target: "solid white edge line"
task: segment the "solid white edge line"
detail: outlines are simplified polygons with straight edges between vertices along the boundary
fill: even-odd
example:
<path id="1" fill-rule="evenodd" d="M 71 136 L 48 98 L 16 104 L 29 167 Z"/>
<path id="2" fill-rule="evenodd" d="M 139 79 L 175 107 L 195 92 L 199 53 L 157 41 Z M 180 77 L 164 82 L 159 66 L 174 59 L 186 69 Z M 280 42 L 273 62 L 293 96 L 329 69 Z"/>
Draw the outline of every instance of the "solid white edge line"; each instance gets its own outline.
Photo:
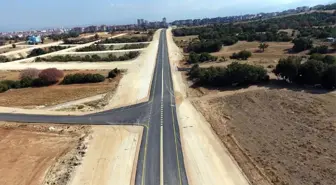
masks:
<path id="1" fill-rule="evenodd" d="M 161 96 L 161 119 L 160 136 L 160 185 L 162 185 L 164 184 L 164 180 L 163 165 L 163 94 L 164 96 L 163 87 L 163 70 L 164 54 L 163 55 L 164 49 L 164 45 L 162 45 L 162 62 L 161 60 L 162 66 L 162 82 L 161 87 L 162 85 Z"/>

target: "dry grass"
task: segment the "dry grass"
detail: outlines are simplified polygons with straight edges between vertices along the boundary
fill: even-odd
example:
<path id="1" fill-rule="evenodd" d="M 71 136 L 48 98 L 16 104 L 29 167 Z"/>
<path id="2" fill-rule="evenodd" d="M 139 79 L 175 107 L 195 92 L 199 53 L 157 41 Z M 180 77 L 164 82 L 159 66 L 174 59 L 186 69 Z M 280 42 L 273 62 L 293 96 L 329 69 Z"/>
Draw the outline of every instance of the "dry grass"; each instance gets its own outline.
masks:
<path id="1" fill-rule="evenodd" d="M 257 90 L 249 92 L 235 93 L 226 97 L 220 96 L 210 99 L 202 100 L 202 98 L 195 102 L 196 107 L 200 110 L 210 123 L 215 131 L 234 157 L 254 185 L 268 184 L 281 185 L 287 184 L 294 185 L 330 185 L 336 183 L 336 150 L 335 146 L 336 140 L 336 97 L 335 93 L 323 94 L 312 94 L 287 90 Z"/>
<path id="2" fill-rule="evenodd" d="M 62 85 L 56 85 L 45 87 L 36 88 L 32 88 L 12 89 L 0 94 L 0 106 L 13 107 L 17 107 L 32 108 L 38 106 L 48 106 L 55 105 L 66 102 L 80 99 L 105 93 L 112 91 L 117 87 L 120 80 L 122 76 L 120 75 L 113 79 L 108 79 L 103 82 L 99 83 L 84 84 Z M 2 72 L 1 80 L 7 79 L 16 80 L 19 78 L 19 72 Z M 87 73 L 99 73 L 105 76 L 107 76 L 108 71 L 98 71 L 94 70 L 80 71 L 65 71 L 65 74 L 71 74 L 80 72 Z"/>
<path id="3" fill-rule="evenodd" d="M 178 46 L 181 48 L 183 48 L 187 46 L 190 42 L 196 39 L 197 41 L 198 39 L 198 35 L 190 35 L 190 36 L 174 37 L 173 38 L 174 41 L 177 45 Z"/>

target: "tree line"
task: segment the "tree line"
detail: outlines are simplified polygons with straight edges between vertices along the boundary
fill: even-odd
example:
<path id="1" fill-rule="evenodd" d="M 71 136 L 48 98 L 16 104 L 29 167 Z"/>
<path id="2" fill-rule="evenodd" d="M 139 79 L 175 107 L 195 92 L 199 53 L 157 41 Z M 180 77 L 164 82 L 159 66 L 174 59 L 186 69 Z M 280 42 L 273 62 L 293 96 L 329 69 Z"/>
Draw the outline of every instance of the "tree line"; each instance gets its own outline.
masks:
<path id="1" fill-rule="evenodd" d="M 274 71 L 275 74 L 290 83 L 295 83 L 305 85 L 321 85 L 327 89 L 336 89 L 336 61 L 335 57 L 329 55 L 325 56 L 319 55 L 313 55 L 305 62 L 302 57 L 295 57 L 293 56 L 286 58 L 280 60 Z"/>
<path id="2" fill-rule="evenodd" d="M 336 60 L 335 56 L 315 54 L 308 59 L 301 57 L 290 56 L 290 57 L 281 59 L 273 71 L 279 78 L 280 80 L 284 80 L 289 83 L 295 83 L 299 85 L 304 85 L 321 86 L 326 89 L 336 89 Z M 262 66 L 256 66 L 247 64 L 243 64 L 236 62 L 234 62 L 226 67 L 220 67 L 200 68 L 198 64 L 193 65 L 188 74 L 189 78 L 194 81 L 196 85 L 209 86 L 226 87 L 230 86 L 251 85 L 263 82 L 267 82 L 269 79 L 267 72 Z"/>
<path id="3" fill-rule="evenodd" d="M 198 53 L 203 52 L 214 52 L 220 50 L 222 45 L 232 45 L 239 41 L 257 41 L 264 42 L 268 41 L 285 42 L 291 41 L 295 35 L 295 31 L 291 33 L 280 31 L 283 29 L 290 29 L 299 30 L 300 34 L 296 38 L 311 38 L 324 39 L 331 36 L 336 37 L 336 28 L 330 26 L 336 23 L 336 14 L 316 12 L 315 13 L 307 14 L 294 15 L 286 17 L 255 21 L 246 23 L 230 24 L 218 24 L 201 27 L 178 28 L 173 30 L 174 36 L 179 36 L 198 35 L 200 41 L 193 41 L 184 49 L 188 52 L 194 51 Z"/>

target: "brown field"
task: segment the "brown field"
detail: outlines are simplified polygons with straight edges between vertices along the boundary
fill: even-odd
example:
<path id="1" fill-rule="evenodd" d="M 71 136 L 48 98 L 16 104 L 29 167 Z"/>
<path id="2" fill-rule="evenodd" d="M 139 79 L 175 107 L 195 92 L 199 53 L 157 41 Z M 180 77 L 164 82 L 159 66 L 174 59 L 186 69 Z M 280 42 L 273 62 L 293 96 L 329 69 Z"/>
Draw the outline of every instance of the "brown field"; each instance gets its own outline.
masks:
<path id="1" fill-rule="evenodd" d="M 112 91 L 117 87 L 122 75 L 120 75 L 113 79 L 107 79 L 103 82 L 99 83 L 95 83 L 66 85 L 55 85 L 47 87 L 33 88 L 11 89 L 3 93 L 0 93 L 0 106 L 13 107 L 20 107 L 29 108 L 39 106 L 49 106 L 67 102 L 69 101 L 76 100 L 105 93 Z M 5 71 L 1 73 L 0 80 L 10 79 L 11 80 L 18 80 L 19 76 L 19 72 Z M 99 73 L 105 76 L 107 76 L 108 71 L 86 70 L 88 71 L 65 71 L 65 74 L 76 73 L 80 72 L 87 73 Z"/>
<path id="2" fill-rule="evenodd" d="M 198 98 L 194 100 L 194 104 L 197 108 L 204 115 L 211 125 L 214 130 L 228 149 L 252 183 L 254 185 L 268 185 L 272 184 L 277 185 L 331 185 L 336 183 L 336 150 L 335 146 L 336 140 L 336 96 L 335 92 L 324 94 L 311 94 L 306 92 L 281 89 L 282 90 L 270 90 L 266 89 L 258 90 L 254 90 L 250 91 L 234 91 L 223 96 L 223 94 L 209 98 Z"/>
<path id="3" fill-rule="evenodd" d="M 73 159 L 78 152 L 77 148 L 79 147 L 83 140 L 82 138 L 89 133 L 90 127 L 88 126 L 73 126 L 59 125 L 25 124 L 7 123 L 1 122 L 0 127 L 0 175 L 1 173 L 0 184 L 7 185 L 28 185 L 51 184 L 65 185 L 69 179 L 69 175 L 78 161 Z M 57 178 L 52 177 L 57 173 Z M 82 157 L 78 156 L 76 158 L 80 159 Z"/>
<path id="4" fill-rule="evenodd" d="M 223 57 L 229 58 L 234 52 L 238 52 L 242 50 L 252 51 L 252 57 L 249 59 L 254 60 L 277 60 L 283 57 L 287 57 L 293 54 L 288 54 L 287 50 L 292 48 L 293 47 L 293 43 L 289 42 L 268 42 L 266 43 L 270 45 L 269 46 L 264 52 L 260 52 L 258 47 L 260 43 L 261 42 L 253 42 L 239 41 L 239 42 L 231 46 L 227 46 L 222 48 L 219 52 L 212 53 L 213 55 L 218 56 L 225 56 Z M 304 53 L 300 53 L 296 55 L 304 55 Z"/>

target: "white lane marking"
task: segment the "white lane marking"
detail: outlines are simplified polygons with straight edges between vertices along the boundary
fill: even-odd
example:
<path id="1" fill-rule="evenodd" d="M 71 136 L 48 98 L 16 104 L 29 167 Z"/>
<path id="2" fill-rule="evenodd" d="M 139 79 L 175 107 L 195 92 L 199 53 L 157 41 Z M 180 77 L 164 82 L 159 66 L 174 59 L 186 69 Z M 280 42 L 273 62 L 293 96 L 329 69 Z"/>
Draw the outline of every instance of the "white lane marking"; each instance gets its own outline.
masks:
<path id="1" fill-rule="evenodd" d="M 164 183 L 163 163 L 163 101 L 164 91 L 163 85 L 164 87 L 163 74 L 164 74 L 163 71 L 164 53 L 164 45 L 162 45 L 162 59 L 161 63 L 162 67 L 162 71 L 161 76 L 162 74 L 161 95 L 161 119 L 160 136 L 160 185 L 163 185 Z"/>

